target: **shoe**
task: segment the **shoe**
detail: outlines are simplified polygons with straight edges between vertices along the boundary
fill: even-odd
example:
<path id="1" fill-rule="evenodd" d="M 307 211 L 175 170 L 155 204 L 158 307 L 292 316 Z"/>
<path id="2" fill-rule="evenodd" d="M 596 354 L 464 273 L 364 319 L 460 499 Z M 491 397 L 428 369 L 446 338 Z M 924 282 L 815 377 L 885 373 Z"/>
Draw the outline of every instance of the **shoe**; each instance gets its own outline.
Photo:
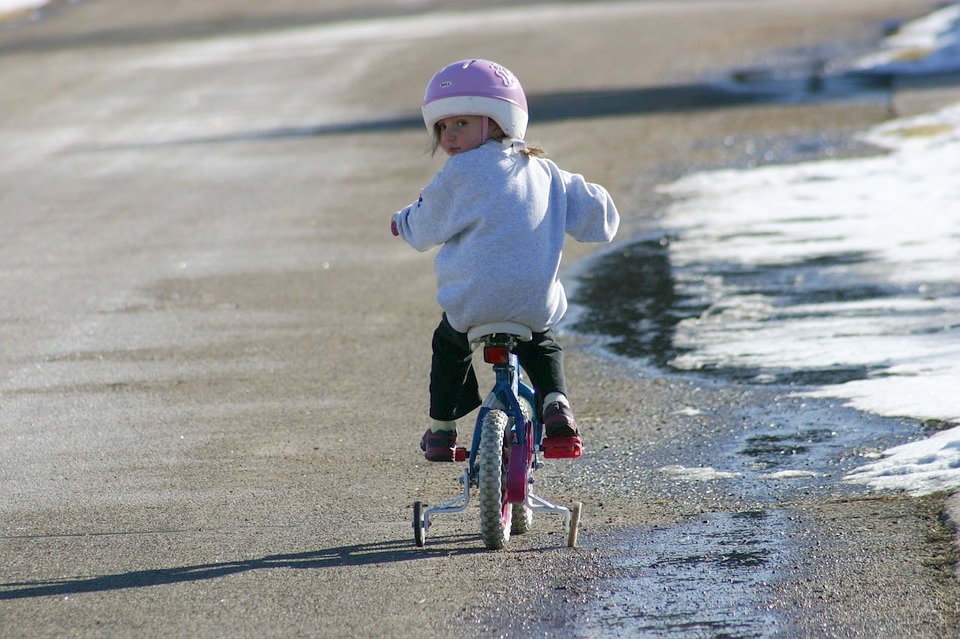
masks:
<path id="1" fill-rule="evenodd" d="M 571 459 L 578 458 L 582 455 L 583 443 L 572 413 L 568 406 L 559 402 L 554 402 L 545 407 L 543 413 L 543 419 L 545 435 L 541 445 L 545 458 L 551 459 L 564 458 Z"/>
<path id="2" fill-rule="evenodd" d="M 422 438 L 420 445 L 421 449 L 425 452 L 425 457 L 428 461 L 441 462 L 452 462 L 455 458 L 457 435 L 457 430 L 442 431 L 434 432 L 428 428 Z"/>
<path id="3" fill-rule="evenodd" d="M 569 407 L 560 402 L 554 402 L 544 407 L 543 413 L 543 421 L 546 438 L 579 437 L 579 432 L 573 415 Z"/>

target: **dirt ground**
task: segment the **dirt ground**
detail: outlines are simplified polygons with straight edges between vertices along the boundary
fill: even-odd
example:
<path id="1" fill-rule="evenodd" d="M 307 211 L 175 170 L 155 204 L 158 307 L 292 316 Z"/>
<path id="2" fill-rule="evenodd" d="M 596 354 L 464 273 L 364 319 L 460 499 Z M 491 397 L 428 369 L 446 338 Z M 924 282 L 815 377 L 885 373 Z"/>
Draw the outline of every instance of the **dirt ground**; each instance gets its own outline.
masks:
<path id="1" fill-rule="evenodd" d="M 0 295 L 0 400 L 2 515 L 0 542 L 0 632 L 4 637 L 255 637 L 620 636 L 591 617 L 616 575 L 608 538 L 627 529 L 665 525 L 696 513 L 752 508 L 701 489 L 661 495 L 601 453 L 615 448 L 623 458 L 685 438 L 695 443 L 704 423 L 676 412 L 692 403 L 716 410 L 742 400 L 746 388 L 669 381 L 600 354 L 591 339 L 563 333 L 573 398 L 589 447 L 578 468 L 554 464 L 543 472 L 544 497 L 586 505 L 579 549 L 564 548 L 561 524 L 546 519 L 502 552 L 483 551 L 472 516 L 439 520 L 424 549 L 413 548 L 409 506 L 454 495 L 458 470 L 424 462 L 416 444 L 425 426 L 430 335 L 438 319 L 430 256 L 419 254 L 389 235 L 389 215 L 414 199 L 442 161 L 425 154 L 426 134 L 416 121 L 424 84 L 435 70 L 450 61 L 475 56 L 497 59 L 516 72 L 545 117 L 533 113 L 529 132 L 561 166 L 608 186 L 624 218 L 618 245 L 656 226 L 656 183 L 691 169 L 734 162 L 738 150 L 716 143 L 730 136 L 778 136 L 818 130 L 847 135 L 939 99 L 922 89 L 879 102 L 719 105 L 646 89 L 696 86 L 704 76 L 755 63 L 769 51 L 876 39 L 888 20 L 917 17 L 931 8 L 920 0 L 492 3 L 481 13 L 471 2 L 250 0 L 183 2 L 87 0 L 53 5 L 41 21 L 0 28 Z M 951 527 L 941 513 L 946 495 L 920 499 L 836 491 L 778 505 L 792 513 L 801 559 L 774 585 L 771 605 L 785 620 L 768 634 L 801 637 L 946 637 L 960 634 Z M 568 278 L 581 271 L 595 247 L 570 243 L 565 252 Z"/>

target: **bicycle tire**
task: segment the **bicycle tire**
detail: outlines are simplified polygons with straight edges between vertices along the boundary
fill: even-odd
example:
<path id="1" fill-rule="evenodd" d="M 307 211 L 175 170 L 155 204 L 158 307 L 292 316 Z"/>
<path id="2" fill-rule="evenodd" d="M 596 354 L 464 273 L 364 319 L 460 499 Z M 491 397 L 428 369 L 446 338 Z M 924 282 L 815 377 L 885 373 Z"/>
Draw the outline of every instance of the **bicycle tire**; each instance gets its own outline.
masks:
<path id="1" fill-rule="evenodd" d="M 530 531 L 533 527 L 534 513 L 531 509 L 524 505 L 520 504 L 514 504 L 513 508 L 511 524 L 511 534 L 515 535 L 524 534 Z M 520 396 L 518 399 L 524 417 L 528 422 L 532 422 L 533 418 L 533 405 L 526 397 Z"/>
<path id="2" fill-rule="evenodd" d="M 530 531 L 533 526 L 533 510 L 522 504 L 514 504 L 513 507 L 511 521 L 511 534 L 515 535 L 524 534 Z"/>
<path id="3" fill-rule="evenodd" d="M 477 466 L 481 537 L 487 548 L 498 550 L 505 546 L 510 537 L 513 505 L 505 500 L 506 492 L 505 476 L 507 467 L 505 455 L 504 438 L 510 421 L 508 416 L 504 411 L 495 409 L 488 412 L 482 421 Z"/>

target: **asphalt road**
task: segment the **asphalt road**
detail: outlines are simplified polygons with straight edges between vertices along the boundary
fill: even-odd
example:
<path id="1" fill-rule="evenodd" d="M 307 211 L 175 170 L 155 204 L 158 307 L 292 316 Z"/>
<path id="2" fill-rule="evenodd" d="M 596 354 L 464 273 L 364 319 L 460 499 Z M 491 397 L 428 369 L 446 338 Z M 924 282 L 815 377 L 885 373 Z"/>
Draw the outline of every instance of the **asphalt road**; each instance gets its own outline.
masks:
<path id="1" fill-rule="evenodd" d="M 442 161 L 428 155 L 417 108 L 427 78 L 448 61 L 474 56 L 497 59 L 515 71 L 544 117 L 533 114 L 529 133 L 562 165 L 610 188 L 624 217 L 620 243 L 655 226 L 657 181 L 697 166 L 724 164 L 737 151 L 714 143 L 730 136 L 828 130 L 847 135 L 896 114 L 896 101 L 789 105 L 719 103 L 699 84 L 706 75 L 755 62 L 772 49 L 875 38 L 883 20 L 918 16 L 930 7 L 920 0 L 821 0 L 509 3 L 477 13 L 470 2 L 149 1 L 90 0 L 55 4 L 42 21 L 0 28 L 0 635 L 6 637 L 277 637 L 618 636 L 631 622 L 610 617 L 624 534 L 673 525 L 700 513 L 752 513 L 767 506 L 698 488 L 671 490 L 631 467 L 630 455 L 697 445 L 731 407 L 781 401 L 759 390 L 664 380 L 598 354 L 586 337 L 565 336 L 574 399 L 589 451 L 580 462 L 552 464 L 543 474 L 543 496 L 586 505 L 579 549 L 564 548 L 561 524 L 545 518 L 501 553 L 483 551 L 472 515 L 439 520 L 424 549 L 413 547 L 409 505 L 418 498 L 433 502 L 455 494 L 457 470 L 423 462 L 416 444 L 425 425 L 429 338 L 438 319 L 430 260 L 389 236 L 388 215 L 413 199 Z M 921 500 L 825 490 L 809 495 L 792 493 L 772 511 L 790 513 L 793 564 L 775 575 L 768 636 L 955 636 L 960 628 L 950 531 L 941 516 L 943 495 Z M 570 245 L 566 257 L 572 276 L 595 246 Z M 669 465 L 667 452 L 644 464 Z"/>

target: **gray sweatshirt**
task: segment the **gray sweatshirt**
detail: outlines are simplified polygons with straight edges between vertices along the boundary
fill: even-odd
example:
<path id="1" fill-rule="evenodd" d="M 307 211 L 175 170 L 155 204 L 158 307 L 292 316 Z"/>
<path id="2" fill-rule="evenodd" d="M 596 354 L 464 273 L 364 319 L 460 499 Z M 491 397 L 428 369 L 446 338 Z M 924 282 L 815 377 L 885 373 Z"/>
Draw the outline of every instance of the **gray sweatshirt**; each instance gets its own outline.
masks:
<path id="1" fill-rule="evenodd" d="M 583 242 L 610 242 L 618 229 L 619 215 L 611 197 L 603 187 L 588 182 L 581 176 L 561 170 L 550 160 L 527 156 L 516 151 L 523 141 L 507 140 L 502 143 L 490 140 L 476 149 L 450 157 L 443 168 L 421 192 L 419 200 L 392 216 L 399 236 L 421 252 L 441 245 L 434 262 L 438 290 L 437 299 L 452 326 L 462 333 L 479 324 L 501 321 L 519 322 L 539 333 L 556 324 L 567 310 L 567 300 L 558 276 L 565 233 Z"/>

